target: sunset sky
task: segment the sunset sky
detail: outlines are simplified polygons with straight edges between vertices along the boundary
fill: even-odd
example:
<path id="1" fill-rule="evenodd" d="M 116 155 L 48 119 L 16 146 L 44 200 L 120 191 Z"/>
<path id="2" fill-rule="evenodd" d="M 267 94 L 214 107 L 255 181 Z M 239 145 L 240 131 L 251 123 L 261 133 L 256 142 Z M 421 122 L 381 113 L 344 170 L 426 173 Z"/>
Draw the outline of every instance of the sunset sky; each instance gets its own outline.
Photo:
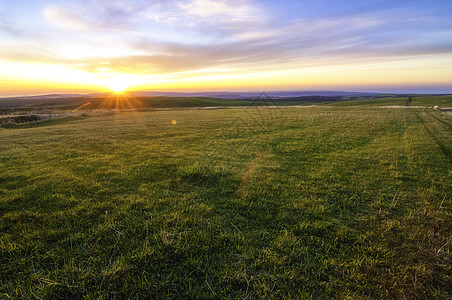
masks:
<path id="1" fill-rule="evenodd" d="M 314 89 L 372 91 L 452 92 L 452 0 L 408 0 L 280 1 L 237 0 L 227 1 L 198 0 L 0 0 L 0 96 L 13 95 L 56 93 L 84 93 L 126 88 L 133 90 L 164 91 L 226 91 L 310 90 Z"/>

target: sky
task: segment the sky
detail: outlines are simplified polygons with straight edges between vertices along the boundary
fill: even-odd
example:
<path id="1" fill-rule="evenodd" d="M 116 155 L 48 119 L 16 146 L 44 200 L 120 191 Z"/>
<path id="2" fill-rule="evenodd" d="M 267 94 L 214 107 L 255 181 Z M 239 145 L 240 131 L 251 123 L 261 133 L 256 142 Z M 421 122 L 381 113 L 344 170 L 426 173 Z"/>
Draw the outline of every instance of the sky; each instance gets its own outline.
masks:
<path id="1" fill-rule="evenodd" d="M 452 0 L 367 0 L 317 1 L 200 0 L 0 0 L 0 96 L 57 93 L 85 93 L 127 89 L 153 91 L 221 91 L 324 90 L 452 93 Z"/>

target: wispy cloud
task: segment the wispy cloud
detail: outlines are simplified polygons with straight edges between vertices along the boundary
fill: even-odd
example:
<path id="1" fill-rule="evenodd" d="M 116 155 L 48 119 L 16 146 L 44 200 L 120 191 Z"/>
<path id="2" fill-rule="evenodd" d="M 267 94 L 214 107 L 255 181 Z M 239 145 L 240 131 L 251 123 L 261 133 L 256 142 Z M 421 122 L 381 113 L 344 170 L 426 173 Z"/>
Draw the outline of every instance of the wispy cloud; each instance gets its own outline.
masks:
<path id="1" fill-rule="evenodd" d="M 300 18 L 281 21 L 278 15 L 274 15 L 261 3 L 251 0 L 236 0 L 222 1 L 204 0 L 182 1 L 120 1 L 83 0 L 67 4 L 54 5 L 44 8 L 43 15 L 59 30 L 65 30 L 66 35 L 59 34 L 57 43 L 85 45 L 86 36 L 97 41 L 93 54 L 77 58 L 65 54 L 64 49 L 56 53 L 52 44 L 35 45 L 32 40 L 28 41 L 26 49 L 0 48 L 0 57 L 14 61 L 62 64 L 95 73 L 107 68 L 113 72 L 141 74 L 160 74 L 179 73 L 189 77 L 190 72 L 207 69 L 235 70 L 239 73 L 271 69 L 277 66 L 283 68 L 384 61 L 415 56 L 442 54 L 452 54 L 452 42 L 450 38 L 451 19 L 445 18 L 435 18 L 406 10 L 398 15 L 389 9 L 370 13 L 362 12 L 335 17 L 320 17 Z M 101 55 L 96 53 L 112 53 L 111 49 L 120 45 L 131 50 L 119 54 Z M 175 40 L 173 32 L 183 35 L 180 39 Z M 5 30 L 5 26 L 0 18 L 0 30 Z"/>
<path id="2" fill-rule="evenodd" d="M 249 18 L 255 18 L 259 17 L 255 8 L 251 3 L 247 3 L 244 1 L 225 1 L 201 0 L 195 0 L 186 4 L 180 4 L 180 7 L 189 13 L 197 15 L 204 18 L 217 17 L 232 18 L 235 20 L 241 20 Z"/>
<path id="3" fill-rule="evenodd" d="M 80 2 L 70 6 L 54 5 L 47 7 L 43 12 L 44 16 L 55 24 L 61 26 L 72 29 L 93 29 L 112 30 L 124 28 L 128 26 L 132 23 L 135 16 L 139 11 L 145 7 L 145 3 L 135 2 L 129 3 L 125 1 L 115 0 L 108 1 L 92 0 L 81 0 Z"/>
<path id="4" fill-rule="evenodd" d="M 0 17 L 0 34 L 2 33 L 6 34 L 10 37 L 22 37 L 26 35 L 26 32 L 16 27 L 6 20 L 5 20 Z M 2 43 L 2 41 L 0 41 L 0 46 Z"/>
<path id="5" fill-rule="evenodd" d="M 241 1 L 233 0 L 225 1 L 203 0 L 195 0 L 186 4 L 179 4 L 179 6 L 183 11 L 184 15 L 193 18 L 199 22 L 208 23 L 212 26 L 229 29 L 238 29 L 239 27 L 234 25 L 246 26 L 244 25 L 252 26 L 258 24 L 262 24 L 264 20 L 268 18 L 267 13 L 258 3 L 249 1 Z M 241 30 L 248 27 L 241 27 Z"/>
<path id="6" fill-rule="evenodd" d="M 79 12 L 75 12 L 71 10 L 65 8 L 53 6 L 46 9 L 43 13 L 45 17 L 52 21 L 56 24 L 64 27 L 78 29 L 90 29 L 99 27 L 100 23 L 85 17 L 83 13 Z"/>

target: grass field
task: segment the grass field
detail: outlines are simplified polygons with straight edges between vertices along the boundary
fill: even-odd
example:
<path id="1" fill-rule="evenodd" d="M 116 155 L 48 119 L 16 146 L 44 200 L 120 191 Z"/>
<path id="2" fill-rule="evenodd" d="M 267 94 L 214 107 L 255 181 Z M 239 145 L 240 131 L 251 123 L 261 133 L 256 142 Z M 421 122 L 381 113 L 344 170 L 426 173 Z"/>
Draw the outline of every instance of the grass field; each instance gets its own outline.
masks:
<path id="1" fill-rule="evenodd" d="M 374 99 L 355 101 L 346 101 L 329 104 L 335 106 L 384 106 L 403 106 L 407 101 L 408 97 L 401 97 L 393 98 L 388 98 Z M 413 96 L 410 105 L 413 106 L 426 106 L 431 107 L 435 106 L 444 107 L 452 107 L 452 95 L 445 95 L 443 96 Z"/>
<path id="2" fill-rule="evenodd" d="M 265 105 L 281 105 L 285 106 L 300 105 L 308 105 L 341 101 L 341 97 L 308 96 L 267 99 L 264 96 L 253 98 L 228 99 L 207 97 L 173 97 L 163 96 L 141 97 L 135 97 L 124 94 L 113 94 L 104 96 L 92 97 L 86 96 L 59 98 L 0 98 L 0 115 L 8 113 L 12 111 L 19 112 L 48 109 L 65 110 L 121 109 L 122 110 L 138 109 L 145 110 L 165 108 L 213 107 L 220 106 L 236 106 Z"/>
<path id="3" fill-rule="evenodd" d="M 255 107 L 236 109 L 127 112 L 82 116 L 0 129 L 0 298 L 64 299 L 221 298 L 233 299 L 330 298 L 366 299 L 371 298 L 431 298 L 450 299 L 452 283 L 451 240 L 451 180 L 452 150 L 451 117 L 435 109 L 391 109 L 368 106 L 345 107 L 337 106 L 268 109 Z"/>

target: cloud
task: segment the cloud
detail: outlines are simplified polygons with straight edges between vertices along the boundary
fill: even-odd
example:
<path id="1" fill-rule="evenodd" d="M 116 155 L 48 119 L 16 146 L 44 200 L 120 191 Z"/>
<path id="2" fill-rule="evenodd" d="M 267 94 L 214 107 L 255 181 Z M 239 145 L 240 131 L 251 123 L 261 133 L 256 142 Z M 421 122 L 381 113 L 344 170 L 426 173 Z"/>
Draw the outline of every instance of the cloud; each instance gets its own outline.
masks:
<path id="1" fill-rule="evenodd" d="M 151 5 L 139 13 L 138 17 L 143 17 L 161 24 L 167 24 L 169 27 L 176 28 L 181 32 L 186 32 L 193 35 L 195 32 L 204 39 L 211 39 L 228 38 L 227 35 L 242 31 L 246 28 L 251 31 L 254 28 L 262 26 L 267 23 L 270 19 L 262 5 L 253 0 L 227 0 L 223 1 L 203 0 L 181 1 L 168 0 Z M 151 30 L 154 26 L 147 24 Z"/>
<path id="2" fill-rule="evenodd" d="M 55 24 L 70 29 L 85 29 L 114 30 L 122 29 L 127 27 L 134 22 L 134 18 L 137 13 L 147 5 L 143 2 L 139 1 L 131 2 L 134 4 L 129 4 L 129 2 L 117 0 L 104 1 L 98 0 L 82 0 L 77 3 L 69 6 L 58 6 L 54 5 L 46 8 L 42 13 L 46 18 Z"/>
<path id="3" fill-rule="evenodd" d="M 82 13 L 60 7 L 53 6 L 46 9 L 43 13 L 44 16 L 53 22 L 59 25 L 67 28 L 78 29 L 86 29 L 97 28 L 100 24 L 90 19 L 85 17 Z"/>
<path id="4" fill-rule="evenodd" d="M 15 45 L 6 45 L 1 48 L 0 52 L 0 56 L 3 60 L 7 60 L 12 62 L 16 62 L 28 64 L 38 63 L 39 64 L 65 64 L 72 63 L 68 60 L 63 58 L 56 55 L 49 49 L 28 44 L 21 44 L 22 47 L 18 47 Z"/>
<path id="5" fill-rule="evenodd" d="M 398 18 L 394 13 L 382 12 L 350 14 L 340 17 L 299 19 L 283 21 L 266 10 L 264 6 L 251 0 L 240 1 L 236 0 L 223 1 L 195 0 L 186 2 L 172 1 L 121 1 L 81 0 L 71 5 L 49 6 L 43 12 L 44 16 L 52 22 L 69 30 L 67 36 L 59 36 L 58 43 L 71 45 L 77 42 L 84 45 L 85 40 L 73 32 L 80 30 L 92 40 L 97 40 L 95 54 L 90 57 L 76 58 L 56 52 L 50 43 L 37 46 L 32 42 L 25 48 L 0 48 L 0 56 L 6 59 L 23 62 L 36 62 L 52 64 L 61 64 L 95 73 L 107 69 L 113 72 L 140 74 L 173 74 L 177 76 L 187 76 L 199 70 L 213 69 L 230 70 L 241 73 L 278 68 L 293 68 L 387 61 L 425 55 L 452 54 L 452 43 L 449 37 L 451 25 L 449 19 L 434 19 L 405 12 Z M 118 47 L 112 40 L 124 43 L 131 51 L 114 55 L 99 55 L 104 49 L 107 54 L 109 48 Z M 179 33 L 182 37 L 175 39 L 173 32 Z"/>
<path id="6" fill-rule="evenodd" d="M 209 22 L 220 24 L 233 23 L 245 23 L 258 22 L 265 16 L 265 12 L 260 7 L 257 3 L 249 1 L 241 1 L 233 0 L 225 1 L 203 0 L 195 0 L 185 4 L 181 4 L 179 5 L 185 13 Z"/>
<path id="7" fill-rule="evenodd" d="M 24 31 L 17 28 L 8 22 L 7 22 L 3 19 L 0 18 L 0 33 L 5 33 L 10 36 L 14 37 L 16 36 L 18 37 L 26 35 Z"/>

